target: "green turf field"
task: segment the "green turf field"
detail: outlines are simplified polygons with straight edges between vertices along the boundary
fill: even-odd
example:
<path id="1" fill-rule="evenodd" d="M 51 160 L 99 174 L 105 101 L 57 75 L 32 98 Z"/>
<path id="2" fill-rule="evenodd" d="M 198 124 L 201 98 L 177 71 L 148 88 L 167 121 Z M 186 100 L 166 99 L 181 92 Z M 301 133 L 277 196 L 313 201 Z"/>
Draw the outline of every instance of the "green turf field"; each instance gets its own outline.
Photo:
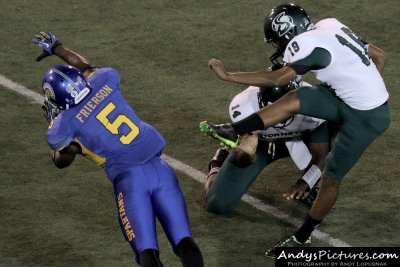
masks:
<path id="1" fill-rule="evenodd" d="M 41 79 L 47 68 L 62 62 L 55 57 L 37 63 L 33 61 L 40 51 L 31 42 L 32 37 L 41 30 L 52 31 L 66 46 L 86 56 L 97 66 L 110 66 L 119 70 L 124 93 L 141 118 L 156 126 L 167 140 L 166 154 L 205 173 L 210 158 L 218 146 L 216 142 L 201 135 L 197 123 L 206 119 L 215 122 L 228 121 L 228 105 L 231 98 L 241 90 L 241 86 L 219 81 L 207 67 L 208 58 L 215 57 L 222 59 L 229 70 L 255 70 L 264 68 L 273 49 L 263 44 L 263 20 L 267 10 L 281 1 L 228 1 L 158 0 L 136 1 L 121 0 L 57 1 L 1 0 L 0 22 L 0 74 L 36 92 L 40 92 Z M 0 266 L 135 266 L 133 253 L 120 232 L 112 189 L 103 171 L 84 159 L 79 159 L 68 169 L 58 170 L 52 164 L 44 137 L 46 126 L 39 104 L 0 85 L 0 148 Z M 344 180 L 335 211 L 330 214 L 318 229 L 353 246 L 400 246 L 400 186 L 399 173 L 400 91 L 398 67 L 400 63 L 398 23 L 400 4 L 397 0 L 375 1 L 370 0 L 356 1 L 303 0 L 295 2 L 303 6 L 315 21 L 327 17 L 336 17 L 360 34 L 362 38 L 382 48 L 391 56 L 384 75 L 389 92 L 392 122 L 388 131 L 371 145 L 356 166 Z M 215 216 L 204 211 L 202 200 L 202 185 L 177 169 L 187 202 L 193 233 L 204 255 L 206 267 L 223 267 L 273 266 L 273 262 L 263 256 L 265 250 L 281 238 L 295 229 L 293 225 L 258 210 L 243 202 L 231 216 Z M 300 220 L 307 212 L 302 206 L 283 200 L 281 194 L 299 174 L 291 160 L 283 160 L 272 165 L 250 189 L 249 194 Z M 159 229 L 161 256 L 165 266 L 180 266 L 178 258 L 174 256 L 163 232 Z M 315 240 L 314 246 L 328 246 L 324 241 Z"/>

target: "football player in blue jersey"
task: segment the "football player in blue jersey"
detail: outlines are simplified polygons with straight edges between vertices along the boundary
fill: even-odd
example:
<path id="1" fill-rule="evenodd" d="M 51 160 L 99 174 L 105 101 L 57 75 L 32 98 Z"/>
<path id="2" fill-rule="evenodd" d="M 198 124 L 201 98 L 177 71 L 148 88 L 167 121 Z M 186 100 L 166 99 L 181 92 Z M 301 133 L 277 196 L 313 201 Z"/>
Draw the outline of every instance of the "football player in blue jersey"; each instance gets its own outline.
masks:
<path id="1" fill-rule="evenodd" d="M 120 88 L 120 78 L 118 72 L 111 68 L 95 68 L 87 59 L 63 46 L 51 32 L 39 32 L 32 41 L 42 48 L 44 52 L 35 60 L 39 61 L 48 56 L 55 54 L 69 65 L 60 65 L 50 68 L 43 78 L 42 87 L 45 98 L 43 108 L 49 124 L 46 139 L 53 152 L 52 157 L 54 164 L 59 168 L 64 168 L 70 165 L 78 153 L 87 157 L 103 168 L 113 184 L 119 222 L 123 233 L 135 253 L 137 263 L 141 266 L 163 266 L 160 260 L 156 232 L 156 217 L 160 221 L 176 255 L 180 258 L 183 266 L 204 266 L 201 252 L 192 237 L 185 202 L 175 174 L 171 168 L 160 156 L 166 143 L 160 133 L 153 127 L 140 119 L 122 95 Z"/>

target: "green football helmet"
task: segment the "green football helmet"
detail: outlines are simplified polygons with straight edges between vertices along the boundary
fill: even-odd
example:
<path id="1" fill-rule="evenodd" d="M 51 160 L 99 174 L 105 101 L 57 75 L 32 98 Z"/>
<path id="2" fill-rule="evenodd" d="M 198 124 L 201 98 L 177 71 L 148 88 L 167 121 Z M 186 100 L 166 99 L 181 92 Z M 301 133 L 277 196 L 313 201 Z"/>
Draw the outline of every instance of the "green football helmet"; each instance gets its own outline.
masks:
<path id="1" fill-rule="evenodd" d="M 296 36 L 309 30 L 313 28 L 314 26 L 310 18 L 303 8 L 297 5 L 291 4 L 283 4 L 277 6 L 273 8 L 265 18 L 264 25 L 265 41 L 274 45 L 276 49 L 276 52 L 270 58 L 273 63 L 276 63 L 277 58 L 281 57 L 286 48 L 287 44 Z"/>
<path id="2" fill-rule="evenodd" d="M 295 78 L 297 79 L 295 79 L 284 86 L 262 87 L 260 87 L 260 90 L 258 94 L 258 100 L 260 109 L 273 103 L 290 91 L 294 90 L 300 87 L 301 79 L 300 75 Z"/>

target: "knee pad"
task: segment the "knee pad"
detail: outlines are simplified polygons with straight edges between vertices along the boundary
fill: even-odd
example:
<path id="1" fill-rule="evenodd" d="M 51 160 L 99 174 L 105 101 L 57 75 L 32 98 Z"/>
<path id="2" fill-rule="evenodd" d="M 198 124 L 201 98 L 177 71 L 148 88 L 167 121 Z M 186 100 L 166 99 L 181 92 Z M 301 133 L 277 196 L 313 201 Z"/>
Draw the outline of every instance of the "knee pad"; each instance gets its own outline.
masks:
<path id="1" fill-rule="evenodd" d="M 145 267 L 163 267 L 163 266 L 159 258 L 159 252 L 158 250 L 148 249 L 146 250 L 144 250 L 140 255 L 140 266 Z"/>
<path id="2" fill-rule="evenodd" d="M 176 248 L 176 252 L 184 266 L 197 267 L 202 267 L 204 266 L 203 257 L 199 248 L 192 238 L 188 237 L 181 239 Z"/>

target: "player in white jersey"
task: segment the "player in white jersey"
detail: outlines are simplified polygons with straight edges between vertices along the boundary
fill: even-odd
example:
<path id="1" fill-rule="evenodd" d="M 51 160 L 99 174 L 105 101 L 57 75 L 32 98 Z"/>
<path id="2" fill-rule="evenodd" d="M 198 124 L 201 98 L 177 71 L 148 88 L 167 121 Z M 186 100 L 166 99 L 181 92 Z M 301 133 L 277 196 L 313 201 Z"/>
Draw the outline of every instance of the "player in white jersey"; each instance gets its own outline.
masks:
<path id="1" fill-rule="evenodd" d="M 272 126 L 296 113 L 319 118 L 338 123 L 340 127 L 331 150 L 327 156 L 321 182 L 319 194 L 301 227 L 291 236 L 276 245 L 279 246 L 303 246 L 308 244 L 312 232 L 325 217 L 337 200 L 341 180 L 356 163 L 368 146 L 389 127 L 390 122 L 389 111 L 387 103 L 388 93 L 381 76 L 388 56 L 380 49 L 363 41 L 350 29 L 335 19 L 324 19 L 314 25 L 305 11 L 299 6 L 292 4 L 283 4 L 272 9 L 265 19 L 264 28 L 266 41 L 275 45 L 277 49 L 274 59 L 283 55 L 285 66 L 277 71 L 239 72 L 227 72 L 222 62 L 216 59 L 209 59 L 209 67 L 223 80 L 257 86 L 278 86 L 286 83 L 295 77 L 310 72 L 324 84 L 308 87 L 302 87 L 289 93 L 273 104 L 236 123 L 216 125 L 208 122 L 199 123 L 202 131 L 232 147 L 237 146 L 238 136 Z M 274 256 L 275 252 L 273 248 L 266 253 L 267 256 Z"/>
<path id="2" fill-rule="evenodd" d="M 209 173 L 204 188 L 205 193 L 206 207 L 208 211 L 219 214 L 226 214 L 232 212 L 250 186 L 264 169 L 274 161 L 290 156 L 298 169 L 304 171 L 303 176 L 292 185 L 286 193 L 289 197 L 291 195 L 310 208 L 317 194 L 317 184 L 324 166 L 324 161 L 329 149 L 329 137 L 327 123 L 321 119 L 296 114 L 287 120 L 267 129 L 260 131 L 256 134 L 243 136 L 239 146 L 229 151 L 223 148 L 218 149 L 209 166 Z M 229 106 L 230 119 L 235 122 L 247 117 L 261 108 L 274 102 L 289 91 L 293 90 L 301 85 L 310 85 L 297 79 L 286 86 L 262 88 L 251 86 L 235 96 Z"/>

